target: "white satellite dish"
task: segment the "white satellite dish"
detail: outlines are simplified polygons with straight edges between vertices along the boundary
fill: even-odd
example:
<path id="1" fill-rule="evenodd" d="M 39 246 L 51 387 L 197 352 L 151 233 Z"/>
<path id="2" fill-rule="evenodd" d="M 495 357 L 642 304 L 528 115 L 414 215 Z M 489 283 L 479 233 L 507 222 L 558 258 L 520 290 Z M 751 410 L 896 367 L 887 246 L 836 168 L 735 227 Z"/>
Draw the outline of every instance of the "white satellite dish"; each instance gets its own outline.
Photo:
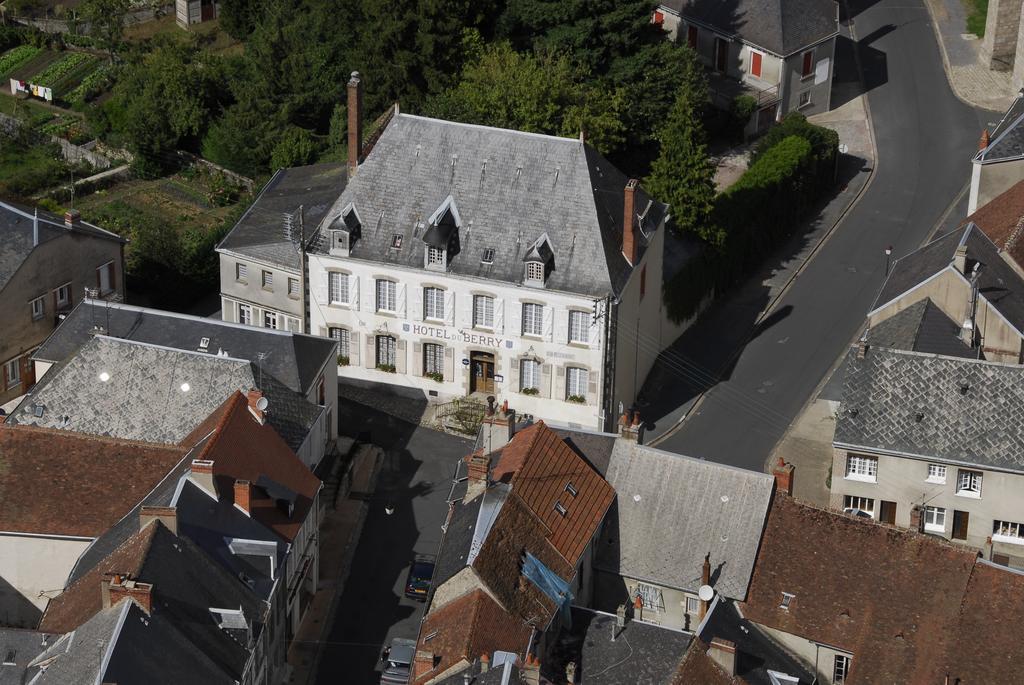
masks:
<path id="1" fill-rule="evenodd" d="M 714 592 L 713 588 L 709 585 L 701 585 L 698 591 L 698 596 L 700 600 L 707 602 L 712 600 L 714 596 Z"/>
<path id="2" fill-rule="evenodd" d="M 261 411 L 265 411 L 269 405 L 268 400 L 264 397 L 260 397 L 256 402 L 255 406 L 257 410 Z"/>

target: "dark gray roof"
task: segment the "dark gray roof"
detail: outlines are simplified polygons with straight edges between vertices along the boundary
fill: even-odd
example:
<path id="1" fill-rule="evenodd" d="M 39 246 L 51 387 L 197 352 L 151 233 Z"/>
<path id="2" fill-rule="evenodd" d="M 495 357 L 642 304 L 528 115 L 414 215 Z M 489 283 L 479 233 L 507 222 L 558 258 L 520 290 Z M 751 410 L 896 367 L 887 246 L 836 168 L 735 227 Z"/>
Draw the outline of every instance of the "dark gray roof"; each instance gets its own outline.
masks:
<path id="1" fill-rule="evenodd" d="M 36 631 L 10 628 L 0 628 L 0 659 L 3 663 L 0 667 L 0 685 L 25 685 L 30 679 L 28 672 L 30 663 L 60 636 Z M 13 663 L 9 663 L 8 657 L 13 652 Z"/>
<path id="2" fill-rule="evenodd" d="M 568 446 L 579 456 L 588 462 L 597 472 L 606 478 L 616 440 L 616 435 L 607 433 L 551 427 L 554 432 L 565 441 Z"/>
<path id="3" fill-rule="evenodd" d="M 838 33 L 838 16 L 837 3 L 833 0 L 736 0 L 727 2 L 722 0 L 661 0 L 661 5 L 675 12 L 718 30 L 725 35 L 738 36 L 744 41 L 782 56 L 787 56 L 817 43 Z"/>
<path id="4" fill-rule="evenodd" d="M 51 362 L 63 361 L 90 339 L 98 326 L 108 336 L 215 356 L 222 351 L 234 358 L 255 361 L 261 352 L 266 355 L 262 363 L 263 368 L 292 390 L 304 394 L 311 390 L 321 370 L 336 354 L 336 341 L 318 337 L 227 322 L 219 320 L 138 307 L 84 299 L 67 317 L 33 355 L 34 359 Z M 204 338 L 209 340 L 204 350 L 199 347 Z"/>
<path id="5" fill-rule="evenodd" d="M 961 327 L 946 315 L 930 298 L 926 298 L 868 329 L 868 341 L 872 346 L 883 347 L 966 358 L 977 358 L 977 349 L 973 349 L 960 338 Z"/>
<path id="6" fill-rule="evenodd" d="M 617 492 L 617 501 L 608 515 L 597 551 L 596 566 L 609 572 L 670 587 L 696 592 L 700 585 L 700 575 L 705 554 L 710 553 L 713 571 L 713 587 L 727 597 L 745 598 L 773 490 L 773 478 L 768 475 L 704 461 L 639 445 L 634 442 L 620 439 L 615 446 L 606 478 Z"/>
<path id="7" fill-rule="evenodd" d="M 483 497 L 479 496 L 465 504 L 461 500 L 454 502 L 452 514 L 443 537 L 437 558 L 431 588 L 437 588 L 454 576 L 467 565 L 467 558 L 473 538 L 479 512 Z"/>
<path id="8" fill-rule="evenodd" d="M 109 608 L 99 611 L 75 630 L 50 643 L 50 647 L 33 660 L 35 664 L 45 664 L 45 669 L 34 667 L 29 669 L 28 676 L 39 676 L 31 682 L 35 685 L 92 685 L 102 681 L 104 660 L 113 647 L 118 631 L 125 621 L 134 602 L 122 602 Z"/>
<path id="9" fill-rule="evenodd" d="M 29 424 L 125 439 L 162 443 L 178 444 L 237 390 L 244 393 L 258 385 L 259 372 L 256 365 L 246 360 L 180 350 L 96 335 L 82 345 L 78 352 L 49 371 L 6 420 L 13 424 Z M 270 404 L 268 420 L 293 450 L 297 450 L 322 410 L 265 371 L 262 375 L 262 389 Z M 37 416 L 39 406 L 43 407 L 42 416 Z"/>
<path id="10" fill-rule="evenodd" d="M 1024 96 L 1019 93 L 990 136 L 990 142 L 988 146 L 977 153 L 975 160 L 984 163 L 999 162 L 1024 157 L 1024 127 L 1020 126 L 1024 118 Z"/>
<path id="11" fill-rule="evenodd" d="M 621 252 L 626 177 L 591 147 L 576 140 L 399 114 L 393 117 L 366 159 L 321 223 L 325 231 L 352 202 L 361 222 L 360 237 L 352 244 L 351 257 L 380 263 L 422 268 L 429 220 L 450 197 L 460 219 L 457 254 L 449 258 L 448 271 L 459 275 L 521 284 L 524 277 L 523 256 L 545 232 L 552 244 L 554 265 L 545 285 L 548 289 L 598 296 L 619 292 L 632 270 Z M 668 207 L 651 201 L 641 189 L 636 191 L 635 212 L 644 216 L 641 228 L 649 235 L 661 225 Z M 494 249 L 493 264 L 482 264 L 482 255 L 485 249 Z M 402 234 L 401 249 L 392 249 L 392 235 Z M 640 251 L 646 249 L 646 239 L 640 238 Z"/>
<path id="12" fill-rule="evenodd" d="M 300 268 L 299 257 L 294 243 L 285 238 L 284 214 L 294 214 L 293 233 L 296 243 L 299 237 L 298 208 L 302 204 L 307 235 L 312 236 L 314 230 L 345 185 L 346 169 L 343 163 L 323 163 L 277 171 L 233 229 L 222 241 L 217 249 L 247 256 L 297 272 Z"/>
<path id="13" fill-rule="evenodd" d="M 871 347 L 861 359 L 855 346 L 845 360 L 843 398 L 836 424 L 834 441 L 837 446 L 861 448 L 1014 471 L 1024 471 L 1024 436 L 1018 428 L 1024 421 L 1024 366 L 987 362 Z"/>
<path id="14" fill-rule="evenodd" d="M 976 263 L 980 265 L 978 280 L 979 296 L 988 302 L 1019 332 L 1024 332 L 1024 280 L 1017 273 L 1000 255 L 998 249 L 983 232 L 972 223 L 966 227 L 957 229 L 936 239 L 927 245 L 897 261 L 871 310 L 875 311 L 944 269 L 954 269 L 953 262 L 957 247 L 962 244 L 967 247 L 966 271 L 971 273 Z M 969 299 L 969 288 L 963 300 L 965 309 Z"/>
<path id="15" fill-rule="evenodd" d="M 33 213 L 37 210 L 5 202 L 0 202 L 0 290 L 2 290 L 34 248 L 34 220 Z M 38 211 L 39 244 L 41 244 L 65 234 L 69 231 L 62 217 L 43 211 Z M 71 231 L 78 235 L 96 237 L 122 243 L 126 242 L 123 238 L 87 223 L 80 222 Z"/>
<path id="16" fill-rule="evenodd" d="M 592 685 L 617 685 L 623 683 L 642 683 L 650 685 L 667 685 L 672 679 L 692 639 L 692 634 L 634 620 L 628 621 L 624 627 L 616 631 L 616 640 L 611 640 L 616 620 L 615 615 L 572 606 L 570 630 L 563 629 L 551 645 L 541 664 L 542 674 L 559 682 L 564 681 L 566 664 L 576 662 L 576 682 Z"/>

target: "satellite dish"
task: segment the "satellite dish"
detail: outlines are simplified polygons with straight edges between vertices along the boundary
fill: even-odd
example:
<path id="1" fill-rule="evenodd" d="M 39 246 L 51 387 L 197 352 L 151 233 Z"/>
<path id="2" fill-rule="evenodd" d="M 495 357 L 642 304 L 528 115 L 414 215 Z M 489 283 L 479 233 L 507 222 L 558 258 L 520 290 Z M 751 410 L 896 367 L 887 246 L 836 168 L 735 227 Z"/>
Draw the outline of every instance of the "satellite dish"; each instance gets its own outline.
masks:
<path id="1" fill-rule="evenodd" d="M 707 602 L 712 600 L 714 596 L 714 592 L 713 588 L 709 585 L 701 585 L 698 591 L 698 596 L 700 600 Z"/>
<path id="2" fill-rule="evenodd" d="M 261 411 L 265 411 L 269 405 L 268 400 L 264 397 L 260 397 L 256 402 L 255 406 L 257 410 Z"/>

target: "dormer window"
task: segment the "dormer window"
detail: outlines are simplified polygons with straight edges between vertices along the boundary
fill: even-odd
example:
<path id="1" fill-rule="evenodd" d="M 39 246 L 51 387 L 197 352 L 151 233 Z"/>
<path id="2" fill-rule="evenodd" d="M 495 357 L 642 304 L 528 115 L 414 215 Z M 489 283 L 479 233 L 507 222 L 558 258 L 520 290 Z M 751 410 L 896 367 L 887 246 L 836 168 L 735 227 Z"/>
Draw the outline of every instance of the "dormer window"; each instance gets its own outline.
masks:
<path id="1" fill-rule="evenodd" d="M 544 279 L 544 266 L 543 262 L 537 261 L 532 261 L 526 263 L 526 281 L 533 281 L 543 283 Z"/>
<path id="2" fill-rule="evenodd" d="M 432 246 L 427 246 L 427 266 L 438 266 L 443 267 L 445 264 L 445 250 Z"/>
<path id="3" fill-rule="evenodd" d="M 453 198 L 449 195 L 428 219 L 428 229 L 424 233 L 422 239 L 425 245 L 424 254 L 424 268 L 431 270 L 442 271 L 446 270 L 448 261 L 459 252 L 459 232 L 462 222 Z"/>
<path id="4" fill-rule="evenodd" d="M 336 256 L 349 256 L 352 244 L 359 236 L 361 229 L 361 221 L 354 204 L 350 202 L 331 222 L 328 227 L 329 253 Z"/>
<path id="5" fill-rule="evenodd" d="M 523 260 L 525 264 L 524 284 L 529 286 L 540 287 L 544 286 L 548 274 L 554 270 L 554 253 L 548 236 L 545 232 L 527 250 Z"/>

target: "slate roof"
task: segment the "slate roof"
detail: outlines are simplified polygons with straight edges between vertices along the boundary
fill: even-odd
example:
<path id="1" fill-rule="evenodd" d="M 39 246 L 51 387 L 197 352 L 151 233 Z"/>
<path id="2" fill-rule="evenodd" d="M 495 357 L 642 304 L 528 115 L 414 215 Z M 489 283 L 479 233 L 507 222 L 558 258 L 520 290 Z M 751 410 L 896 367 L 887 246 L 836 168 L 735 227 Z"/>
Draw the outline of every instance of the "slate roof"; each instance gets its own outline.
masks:
<path id="1" fill-rule="evenodd" d="M 115 643 L 117 632 L 124 623 L 131 609 L 133 602 L 122 602 L 107 609 L 97 612 L 75 630 L 51 643 L 50 647 L 33 661 L 33 665 L 44 664 L 46 669 L 29 666 L 28 675 L 39 677 L 30 681 L 35 685 L 92 685 L 102 681 L 103 662 Z"/>
<path id="2" fill-rule="evenodd" d="M 321 483 L 288 446 L 269 423 L 261 425 L 250 412 L 246 397 L 237 391 L 226 401 L 222 419 L 196 459 L 212 461 L 215 486 L 221 499 L 234 500 L 234 481 L 247 479 L 251 484 L 250 514 L 257 520 L 291 543 L 297 536 L 313 504 Z"/>
<path id="3" fill-rule="evenodd" d="M 729 36 L 739 36 L 743 41 L 765 49 L 781 56 L 787 56 L 838 34 L 838 18 L 837 3 L 832 0 L 736 0 L 732 2 L 717 0 L 661 0 L 660 5 L 675 13 L 712 27 Z"/>
<path id="4" fill-rule="evenodd" d="M 990 142 L 988 146 L 977 153 L 974 158 L 975 162 L 985 163 L 1000 162 L 1019 158 L 1024 156 L 1024 127 L 1020 126 L 1024 118 L 1024 95 L 1019 93 L 990 136 Z"/>
<path id="5" fill-rule="evenodd" d="M 6 202 L 0 202 L 0 289 L 1 291 L 34 249 L 34 209 Z M 38 218 L 39 240 L 41 244 L 70 233 L 76 236 L 98 238 L 124 244 L 125 240 L 117 235 L 82 221 L 72 229 L 67 228 L 63 218 L 39 209 Z"/>
<path id="6" fill-rule="evenodd" d="M 711 553 L 712 585 L 726 597 L 741 598 L 745 596 L 774 484 L 772 476 L 704 461 L 639 445 L 632 441 L 618 440 L 613 453 L 607 479 L 617 493 L 617 505 L 610 514 L 599 541 L 595 565 L 608 572 L 694 592 L 699 588 L 705 554 Z"/>
<path id="7" fill-rule="evenodd" d="M 157 520 L 143 528 L 103 561 L 49 602 L 39 628 L 51 632 L 66 632 L 77 628 L 102 609 L 101 582 L 107 574 L 124 574 L 153 586 L 153 607 L 166 615 L 189 641 L 235 678 L 240 678 L 249 657 L 249 650 L 218 626 L 208 608 L 241 609 L 253 628 L 253 637 L 257 636 L 266 617 L 266 606 L 241 581 L 219 566 L 188 538 L 175 535 Z"/>
<path id="8" fill-rule="evenodd" d="M 860 448 L 1011 471 L 1024 471 L 1024 437 L 1018 428 L 1024 420 L 1024 366 L 968 360 L 879 348 L 869 348 L 861 359 L 855 346 L 847 355 L 844 371 L 843 397 L 836 423 L 834 442 L 837 447 Z"/>
<path id="9" fill-rule="evenodd" d="M 25 685 L 31 679 L 27 674 L 31 662 L 60 636 L 32 630 L 9 628 L 0 628 L 0 658 L 4 662 L 0 667 L 0 685 Z M 14 652 L 13 664 L 7 657 Z"/>
<path id="10" fill-rule="evenodd" d="M 742 678 L 730 676 L 707 654 L 708 645 L 700 640 L 693 640 L 689 646 L 678 669 L 671 680 L 669 685 L 742 685 L 747 682 Z"/>
<path id="11" fill-rule="evenodd" d="M 104 438 L 31 427 L 0 424 L 0 531 L 91 537 L 99 536 L 116 523 L 154 488 L 181 459 L 185 451 L 181 448 Z"/>
<path id="12" fill-rule="evenodd" d="M 998 250 L 1007 255 L 1016 263 L 1019 268 L 1024 268 L 1024 240 L 1021 239 L 1024 234 L 1024 181 L 1019 181 L 968 216 L 961 225 L 965 227 L 972 222 L 994 243 Z"/>
<path id="13" fill-rule="evenodd" d="M 588 463 L 600 474 L 606 477 L 613 449 L 617 439 L 616 435 L 603 432 L 568 429 L 557 427 L 551 427 L 555 434 L 559 436 L 574 452 Z"/>
<path id="14" fill-rule="evenodd" d="M 260 374 L 255 364 L 245 360 L 173 349 L 97 335 L 82 345 L 78 352 L 50 370 L 6 420 L 10 423 L 35 425 L 126 439 L 175 444 L 180 443 L 234 392 L 255 388 Z M 293 450 L 297 450 L 322 410 L 264 371 L 262 389 L 270 402 L 269 421 Z M 45 407 L 42 417 L 34 416 L 34 409 L 40 405 Z M 100 380 L 103 373 L 110 374 L 107 381 Z"/>
<path id="15" fill-rule="evenodd" d="M 930 298 L 925 298 L 870 328 L 867 332 L 869 343 L 874 346 L 972 359 L 977 358 L 979 349 L 972 349 L 960 336 L 960 326 L 946 315 Z"/>
<path id="16" fill-rule="evenodd" d="M 648 685 L 667 685 L 678 668 L 693 637 L 692 633 L 683 632 L 635 620 L 628 621 L 625 626 L 615 631 L 616 640 L 611 639 L 616 620 L 614 615 L 573 606 L 571 613 L 571 628 L 562 630 L 552 642 L 547 654 L 541 660 L 542 675 L 558 683 L 565 682 L 566 665 L 570 662 L 577 663 L 575 682 L 591 685 L 616 685 L 627 682 Z"/>
<path id="17" fill-rule="evenodd" d="M 432 588 L 438 587 L 455 575 L 467 565 L 467 561 L 483 497 L 477 497 L 467 503 L 460 500 L 453 503 L 450 517 L 449 517 L 436 560 L 432 584 Z"/>
<path id="18" fill-rule="evenodd" d="M 892 270 L 872 308 L 873 312 L 945 269 L 955 271 L 953 264 L 956 248 L 961 244 L 967 247 L 966 271 L 971 274 L 975 265 L 981 263 L 978 279 L 979 297 L 994 307 L 1018 332 L 1024 332 L 1024 279 L 1000 256 L 997 248 L 981 230 L 972 224 L 964 228 L 955 230 L 940 237 L 916 251 L 898 260 Z M 970 298 L 970 288 L 965 281 L 964 309 Z"/>
<path id="19" fill-rule="evenodd" d="M 430 218 L 450 196 L 462 221 L 458 234 L 458 254 L 450 255 L 448 271 L 457 275 L 520 284 L 524 277 L 523 257 L 546 232 L 554 253 L 554 267 L 545 284 L 548 289 L 597 297 L 620 292 L 632 269 L 621 252 L 626 176 L 590 147 L 579 140 L 396 114 L 322 222 L 323 232 L 341 218 L 343 210 L 352 202 L 361 223 L 360 236 L 352 245 L 351 258 L 422 269 L 424 258 L 424 235 Z M 644 216 L 641 229 L 648 235 L 660 227 L 669 209 L 638 188 L 635 201 L 636 213 Z M 482 255 L 487 248 L 495 250 L 493 264 L 482 264 Z M 400 250 L 391 248 L 393 234 L 403 236 Z M 639 238 L 640 254 L 647 248 L 647 238 Z"/>
<path id="20" fill-rule="evenodd" d="M 312 237 L 315 229 L 346 184 L 346 165 L 337 163 L 324 163 L 278 170 L 273 176 L 247 211 L 218 246 L 217 250 L 246 256 L 296 272 L 300 271 L 300 261 L 296 247 L 299 237 L 298 210 L 302 204 L 307 234 Z M 284 214 L 294 214 L 293 225 L 294 243 L 285 239 Z"/>
<path id="21" fill-rule="evenodd" d="M 233 358 L 257 361 L 257 354 L 264 354 L 262 368 L 292 390 L 304 395 L 312 390 L 322 368 L 336 356 L 336 342 L 325 338 L 234 323 L 153 309 L 86 299 L 80 302 L 33 355 L 33 359 L 55 363 L 72 356 L 76 350 L 91 339 L 98 327 L 107 336 L 212 356 L 223 353 Z M 203 337 L 210 341 L 205 349 L 199 348 Z"/>
<path id="22" fill-rule="evenodd" d="M 432 612 L 425 618 L 421 627 L 417 647 L 418 651 L 433 652 L 435 668 L 411 682 L 417 684 L 424 683 L 464 661 L 468 665 L 485 653 L 489 655 L 498 650 L 515 653 L 524 658 L 533 630 L 523 622 L 507 613 L 483 590 L 475 589 Z"/>
<path id="23" fill-rule="evenodd" d="M 963 634 L 955 629 L 977 556 L 977 551 L 948 543 L 942 539 L 802 504 L 787 496 L 775 494 L 746 600 L 740 607 L 745 618 L 756 623 L 853 653 L 848 685 L 887 683 L 938 683 L 953 670 L 956 643 Z M 965 675 L 965 682 L 1005 682 L 1017 679 L 1020 669 L 1016 666 L 995 680 Z M 1002 645 L 1012 654 L 1021 646 L 1019 638 Z M 780 607 L 783 592 L 793 594 L 787 610 Z M 1002 640 L 990 627 L 985 635 L 996 645 Z M 994 615 L 991 609 L 977 616 L 979 622 Z"/>

